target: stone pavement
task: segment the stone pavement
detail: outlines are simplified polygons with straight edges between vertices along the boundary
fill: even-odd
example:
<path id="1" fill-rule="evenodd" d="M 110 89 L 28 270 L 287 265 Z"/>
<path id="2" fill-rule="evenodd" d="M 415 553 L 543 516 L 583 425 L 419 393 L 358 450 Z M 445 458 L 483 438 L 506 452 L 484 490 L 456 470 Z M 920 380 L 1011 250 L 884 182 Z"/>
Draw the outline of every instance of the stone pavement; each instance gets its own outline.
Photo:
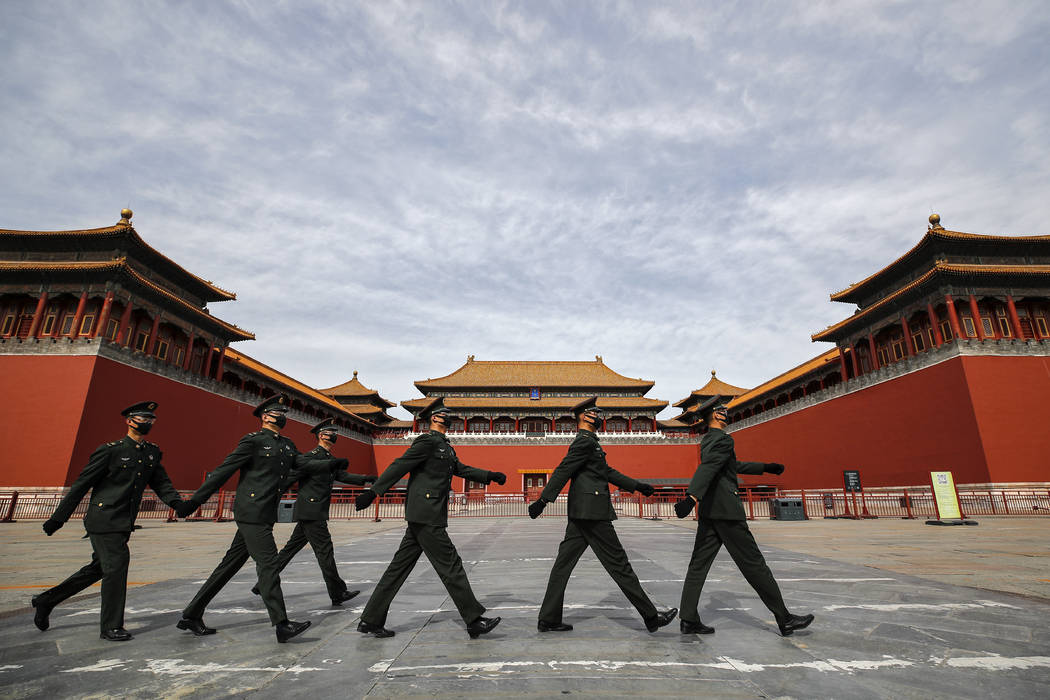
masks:
<path id="1" fill-rule="evenodd" d="M 782 639 L 771 618 L 723 551 L 715 565 L 701 601 L 701 617 L 719 630 L 712 636 L 682 636 L 675 623 L 651 635 L 593 556 L 584 554 L 566 594 L 566 621 L 576 625 L 574 632 L 539 634 L 535 616 L 564 525 L 564 518 L 454 520 L 450 527 L 478 598 L 504 621 L 492 634 L 471 641 L 431 566 L 422 560 L 393 604 L 388 624 L 398 635 L 381 641 L 354 631 L 362 605 L 403 535 L 403 522 L 332 522 L 341 574 L 363 595 L 341 608 L 331 608 L 310 549 L 304 550 L 281 575 L 291 619 L 311 619 L 314 627 L 285 645 L 276 644 L 260 600 L 248 592 L 255 579 L 248 565 L 216 599 L 204 618 L 220 632 L 200 639 L 174 628 L 180 611 L 221 556 L 234 532 L 232 523 L 148 523 L 133 536 L 127 626 L 136 640 L 122 644 L 99 641 L 97 587 L 55 609 L 49 632 L 36 631 L 27 599 L 39 587 L 53 584 L 88 561 L 91 549 L 75 521 L 50 539 L 41 534 L 39 521 L 0 525 L 0 697 L 333 697 L 630 697 L 832 697 L 837 698 L 1044 697 L 1050 694 L 1050 570 L 1046 546 L 1050 519 L 983 519 L 979 527 L 933 528 L 916 521 L 862 521 L 755 522 L 752 526 L 792 610 L 818 616 L 812 628 Z M 620 520 L 615 525 L 644 586 L 660 608 L 677 606 L 693 535 L 691 522 Z M 279 525 L 279 545 L 292 526 Z"/>

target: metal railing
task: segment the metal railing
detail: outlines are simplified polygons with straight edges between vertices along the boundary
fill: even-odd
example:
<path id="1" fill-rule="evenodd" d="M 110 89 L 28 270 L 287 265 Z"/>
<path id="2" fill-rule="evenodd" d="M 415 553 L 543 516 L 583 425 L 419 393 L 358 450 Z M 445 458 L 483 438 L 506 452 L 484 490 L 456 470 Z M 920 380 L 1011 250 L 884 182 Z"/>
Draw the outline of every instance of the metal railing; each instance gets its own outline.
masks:
<path id="1" fill-rule="evenodd" d="M 925 519 L 937 517 L 931 487 L 912 487 L 863 492 L 824 489 L 808 490 L 772 490 L 741 487 L 740 495 L 748 520 L 774 518 L 774 499 L 800 499 L 805 519 L 856 519 L 879 518 Z M 958 491 L 961 510 L 965 517 L 984 516 L 1050 516 L 1050 489 L 960 489 Z M 492 493 L 471 490 L 449 494 L 448 518 L 481 517 L 528 517 L 527 506 L 536 496 L 535 492 Z M 398 491 L 379 497 L 367 509 L 356 511 L 354 501 L 359 489 L 340 489 L 331 498 L 330 519 L 363 520 L 404 519 L 406 492 Z M 617 516 L 656 520 L 675 518 L 673 504 L 685 496 L 682 489 L 662 489 L 650 498 L 618 490 L 610 495 Z M 0 491 L 0 522 L 48 519 L 53 513 L 65 493 L 27 494 Z M 220 489 L 187 520 L 232 521 L 235 492 Z M 142 498 L 138 519 L 175 521 L 174 511 L 155 497 Z M 548 504 L 541 517 L 564 517 L 567 512 L 567 498 L 563 493 L 554 504 Z M 71 519 L 82 519 L 90 502 L 85 497 L 72 514 Z M 282 497 L 283 502 L 295 498 L 292 492 Z M 192 491 L 183 491 L 183 498 L 190 496 Z M 691 517 L 698 518 L 698 508 Z"/>

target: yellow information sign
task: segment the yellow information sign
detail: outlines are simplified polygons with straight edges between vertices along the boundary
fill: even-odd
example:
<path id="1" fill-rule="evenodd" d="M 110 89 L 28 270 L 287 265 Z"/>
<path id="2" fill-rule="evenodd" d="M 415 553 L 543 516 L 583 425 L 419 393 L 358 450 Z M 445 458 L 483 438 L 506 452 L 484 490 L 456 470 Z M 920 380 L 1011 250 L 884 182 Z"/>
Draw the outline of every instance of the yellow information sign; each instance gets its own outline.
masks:
<path id="1" fill-rule="evenodd" d="M 943 519 L 963 519 L 952 474 L 949 470 L 941 472 L 931 472 L 931 481 L 938 518 Z"/>

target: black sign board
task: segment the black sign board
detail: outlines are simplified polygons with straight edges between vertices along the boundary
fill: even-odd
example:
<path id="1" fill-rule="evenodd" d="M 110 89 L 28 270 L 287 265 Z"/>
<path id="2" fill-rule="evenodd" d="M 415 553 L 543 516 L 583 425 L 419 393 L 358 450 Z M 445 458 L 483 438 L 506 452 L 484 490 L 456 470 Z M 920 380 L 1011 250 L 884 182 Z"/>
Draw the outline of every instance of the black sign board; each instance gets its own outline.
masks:
<path id="1" fill-rule="evenodd" d="M 848 492 L 860 492 L 862 489 L 860 478 L 860 474 L 858 470 L 843 470 L 844 490 Z"/>

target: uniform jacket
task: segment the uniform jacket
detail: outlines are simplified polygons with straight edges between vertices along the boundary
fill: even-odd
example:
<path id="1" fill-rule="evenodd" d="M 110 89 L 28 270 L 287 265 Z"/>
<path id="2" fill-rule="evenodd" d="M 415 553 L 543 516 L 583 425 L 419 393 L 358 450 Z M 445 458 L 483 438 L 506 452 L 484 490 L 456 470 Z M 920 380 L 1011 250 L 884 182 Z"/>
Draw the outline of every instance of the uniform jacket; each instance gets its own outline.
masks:
<path id="1" fill-rule="evenodd" d="M 234 504 L 234 519 L 239 522 L 262 524 L 274 524 L 277 520 L 278 506 L 281 494 L 299 477 L 296 471 L 309 461 L 301 455 L 292 440 L 267 429 L 263 429 L 248 434 L 241 439 L 235 450 L 226 457 L 222 464 L 209 474 L 202 485 L 191 498 L 198 503 L 203 503 L 236 473 L 240 473 Z"/>
<path id="2" fill-rule="evenodd" d="M 435 430 L 416 438 L 407 451 L 390 465 L 370 488 L 378 495 L 382 495 L 405 475 L 409 474 L 408 490 L 405 511 L 406 520 L 410 522 L 447 527 L 448 500 L 452 476 L 456 475 L 472 481 L 487 483 L 491 481 L 490 472 L 465 465 L 459 461 L 447 437 Z"/>
<path id="3" fill-rule="evenodd" d="M 551 475 L 541 495 L 542 500 L 554 502 L 567 481 L 571 480 L 568 497 L 568 518 L 595 520 L 615 520 L 617 517 L 611 503 L 609 483 L 631 492 L 636 490 L 638 482 L 610 467 L 606 460 L 606 454 L 594 432 L 580 429 L 566 455 Z"/>
<path id="4" fill-rule="evenodd" d="M 137 517 L 144 489 L 147 485 L 169 506 L 179 503 L 181 499 L 161 464 L 162 453 L 157 445 L 146 441 L 137 443 L 128 436 L 120 440 L 101 445 L 92 453 L 86 466 L 52 515 L 53 520 L 66 522 L 89 489 L 93 489 L 88 509 L 83 520 L 88 533 L 131 532 Z"/>
<path id="5" fill-rule="evenodd" d="M 332 486 L 335 481 L 350 484 L 362 485 L 366 483 L 364 476 L 335 469 L 336 459 L 332 457 L 330 452 L 319 445 L 303 456 L 312 460 L 303 465 L 299 471 L 299 488 L 293 511 L 293 519 L 297 521 L 328 520 Z"/>
<path id="6" fill-rule="evenodd" d="M 761 462 L 739 462 L 736 458 L 733 438 L 721 429 L 710 429 L 701 440 L 701 462 L 687 488 L 687 493 L 697 498 L 700 503 L 700 517 L 709 519 L 746 520 L 746 514 L 738 493 L 737 473 L 754 474 L 763 474 L 766 464 Z"/>

